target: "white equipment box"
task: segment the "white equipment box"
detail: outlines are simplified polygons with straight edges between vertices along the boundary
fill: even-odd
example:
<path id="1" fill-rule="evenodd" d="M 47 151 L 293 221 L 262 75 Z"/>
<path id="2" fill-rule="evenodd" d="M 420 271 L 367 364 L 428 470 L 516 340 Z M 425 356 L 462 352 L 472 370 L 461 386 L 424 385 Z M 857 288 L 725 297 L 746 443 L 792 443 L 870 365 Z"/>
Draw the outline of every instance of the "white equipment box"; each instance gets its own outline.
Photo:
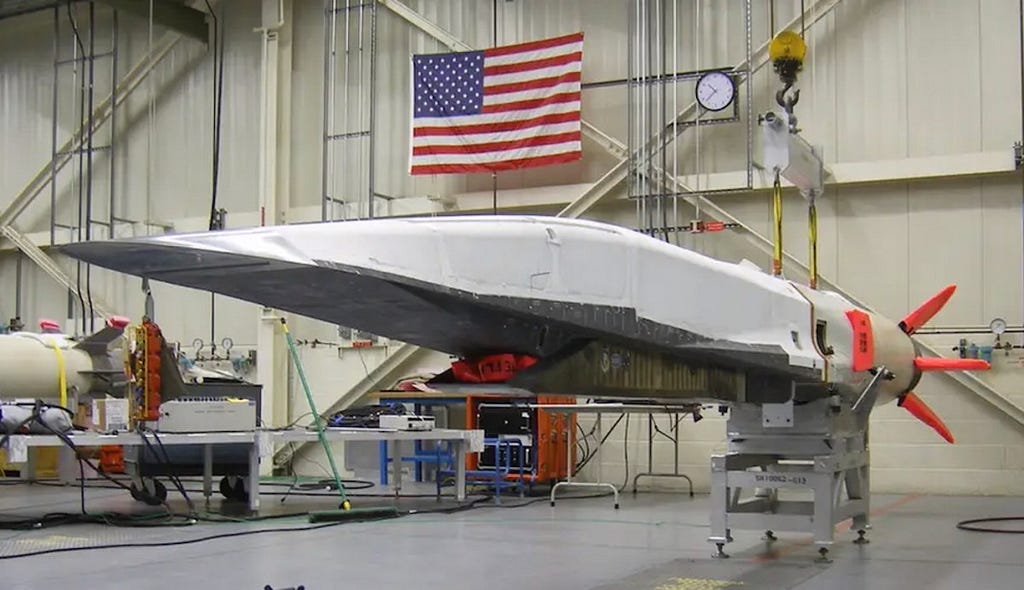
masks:
<path id="1" fill-rule="evenodd" d="M 161 403 L 157 430 L 161 432 L 174 433 L 208 432 L 238 432 L 253 431 L 256 426 L 256 405 L 255 400 L 231 398 L 207 398 L 203 399 L 178 399 Z"/>
<path id="2" fill-rule="evenodd" d="M 435 426 L 435 418 L 431 416 L 405 415 L 392 415 L 384 414 L 379 417 L 379 427 L 382 429 L 405 431 L 426 431 L 433 430 Z"/>

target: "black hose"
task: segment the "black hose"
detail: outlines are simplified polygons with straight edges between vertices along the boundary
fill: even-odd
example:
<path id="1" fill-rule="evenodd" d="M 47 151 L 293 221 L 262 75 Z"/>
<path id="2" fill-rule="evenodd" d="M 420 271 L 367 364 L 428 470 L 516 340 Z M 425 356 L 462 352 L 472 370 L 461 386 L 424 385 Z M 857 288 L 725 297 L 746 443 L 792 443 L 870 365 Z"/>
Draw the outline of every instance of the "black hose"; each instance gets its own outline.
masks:
<path id="1" fill-rule="evenodd" d="M 961 521 L 956 524 L 956 528 L 964 531 L 990 533 L 1011 534 L 1024 534 L 1024 529 L 1003 529 L 980 526 L 975 525 L 983 524 L 1009 522 L 1024 522 L 1024 516 L 1012 516 L 1008 517 L 991 517 L 972 519 Z"/>

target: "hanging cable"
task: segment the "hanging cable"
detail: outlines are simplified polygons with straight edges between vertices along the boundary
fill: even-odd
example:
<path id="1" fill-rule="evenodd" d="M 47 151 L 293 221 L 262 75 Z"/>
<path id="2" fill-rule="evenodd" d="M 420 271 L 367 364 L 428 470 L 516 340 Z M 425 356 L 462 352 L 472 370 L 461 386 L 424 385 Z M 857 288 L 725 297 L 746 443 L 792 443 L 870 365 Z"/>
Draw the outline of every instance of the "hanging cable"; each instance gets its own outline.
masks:
<path id="1" fill-rule="evenodd" d="M 224 228 L 224 220 L 218 208 L 217 203 L 219 177 L 222 110 L 224 67 L 224 38 L 223 29 L 216 14 L 209 0 L 204 0 L 214 24 L 212 44 L 213 50 L 213 129 L 212 162 L 211 197 L 209 224 L 208 229 L 212 231 Z M 210 333 L 211 343 L 216 343 L 216 294 L 211 292 L 210 297 Z"/>
<path id="2" fill-rule="evenodd" d="M 84 68 L 79 86 L 78 116 L 79 132 L 78 141 L 72 144 L 77 146 L 78 173 L 77 182 L 78 202 L 77 231 L 77 241 L 81 242 L 83 238 L 83 226 L 84 208 L 83 189 L 84 184 L 83 173 L 84 168 L 82 160 L 84 154 L 83 145 L 84 138 L 82 134 L 87 132 L 91 134 L 91 129 L 85 129 L 85 77 Z M 86 314 L 87 310 L 86 303 L 82 293 L 82 261 L 76 261 L 76 292 L 81 312 L 81 328 L 83 335 L 87 330 Z M 66 6 L 68 18 L 73 30 L 76 46 L 76 51 L 81 57 L 81 62 L 84 66 L 86 55 L 85 48 L 82 41 L 78 25 L 72 9 L 71 0 L 68 0 Z M 79 73 L 79 61 L 76 56 L 74 68 L 76 79 Z"/>
<path id="3" fill-rule="evenodd" d="M 805 40 L 806 26 L 805 19 L 806 11 L 805 4 L 805 0 L 801 0 L 801 38 Z"/>
<path id="4" fill-rule="evenodd" d="M 211 201 L 209 225 L 210 230 L 218 229 L 218 216 L 217 203 L 220 157 L 221 122 L 223 87 L 223 30 L 218 18 L 209 1 L 205 0 L 206 5 L 214 24 L 212 44 L 213 50 L 213 125 Z"/>
<path id="5" fill-rule="evenodd" d="M 91 241 L 92 211 L 92 193 L 93 177 L 92 173 L 93 161 L 93 122 L 94 91 L 95 79 L 95 3 L 89 2 L 89 30 L 88 79 L 87 122 L 86 128 L 87 138 L 87 156 L 85 222 L 85 241 Z M 95 311 L 91 288 L 91 264 L 86 264 L 86 296 L 88 303 L 88 320 L 90 333 L 95 331 Z"/>
<path id="6" fill-rule="evenodd" d="M 773 238 L 773 256 L 772 267 L 774 276 L 782 276 L 782 258 L 783 254 L 782 237 L 782 193 L 780 175 L 776 170 L 772 195 L 772 214 L 774 231 Z"/>

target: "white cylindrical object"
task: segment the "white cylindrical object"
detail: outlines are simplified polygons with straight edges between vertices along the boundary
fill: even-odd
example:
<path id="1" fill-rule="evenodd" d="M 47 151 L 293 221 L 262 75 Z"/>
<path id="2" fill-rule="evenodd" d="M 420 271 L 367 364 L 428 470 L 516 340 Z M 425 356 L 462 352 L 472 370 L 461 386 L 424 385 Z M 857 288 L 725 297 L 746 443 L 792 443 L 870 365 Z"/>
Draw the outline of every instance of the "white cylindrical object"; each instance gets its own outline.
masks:
<path id="1" fill-rule="evenodd" d="M 53 347 L 58 347 L 63 359 L 68 399 L 79 393 L 86 393 L 92 388 L 93 380 L 89 372 L 93 370 L 93 359 L 86 351 L 73 347 L 71 342 L 60 335 L 17 333 L 0 336 L 0 398 L 7 399 L 23 398 L 42 399 L 55 404 L 60 397 L 60 364 L 57 353 Z"/>

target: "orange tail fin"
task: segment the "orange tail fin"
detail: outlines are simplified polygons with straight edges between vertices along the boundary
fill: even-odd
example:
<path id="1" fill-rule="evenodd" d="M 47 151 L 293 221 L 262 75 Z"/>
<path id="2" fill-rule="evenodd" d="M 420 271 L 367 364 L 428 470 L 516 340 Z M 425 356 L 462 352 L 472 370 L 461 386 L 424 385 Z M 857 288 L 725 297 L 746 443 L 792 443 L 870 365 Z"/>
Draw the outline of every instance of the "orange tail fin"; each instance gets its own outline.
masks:
<path id="1" fill-rule="evenodd" d="M 904 318 L 899 324 L 905 333 L 912 335 L 940 311 L 950 299 L 956 289 L 956 285 L 953 284 L 946 287 L 926 301 Z"/>
<path id="2" fill-rule="evenodd" d="M 987 361 L 980 359 L 945 358 L 929 357 L 918 357 L 914 359 L 914 364 L 916 368 L 922 371 L 963 370 L 987 370 L 992 367 Z"/>
<path id="3" fill-rule="evenodd" d="M 898 400 L 898 405 L 909 411 L 915 417 L 932 428 L 949 443 L 954 443 L 954 437 L 948 428 L 932 409 L 913 392 L 907 392 Z"/>

